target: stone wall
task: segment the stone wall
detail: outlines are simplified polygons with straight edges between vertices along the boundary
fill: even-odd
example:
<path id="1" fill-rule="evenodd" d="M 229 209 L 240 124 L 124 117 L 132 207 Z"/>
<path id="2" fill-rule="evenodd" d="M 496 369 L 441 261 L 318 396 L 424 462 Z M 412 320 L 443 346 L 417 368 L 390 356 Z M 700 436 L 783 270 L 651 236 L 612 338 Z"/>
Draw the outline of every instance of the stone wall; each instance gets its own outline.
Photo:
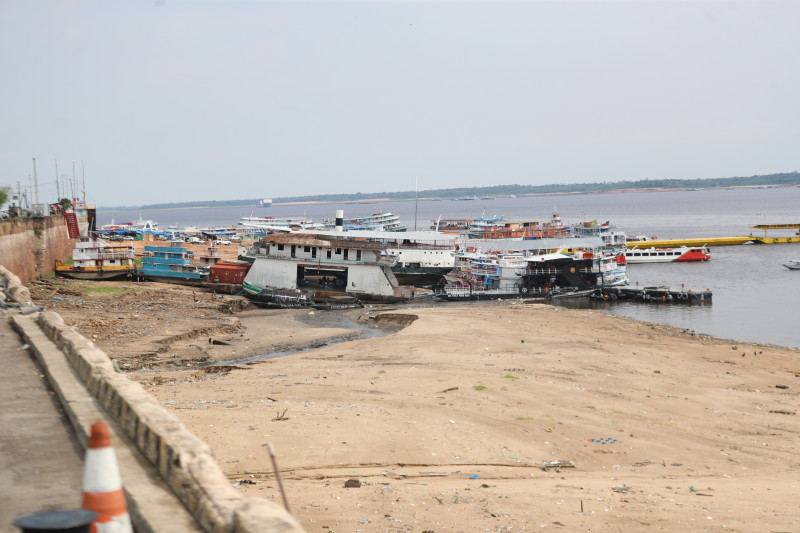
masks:
<path id="1" fill-rule="evenodd" d="M 69 238 L 66 222 L 61 214 L 47 217 L 39 217 L 0 221 L 0 264 L 19 277 L 23 284 L 40 277 L 54 272 L 56 259 L 63 261 L 71 257 L 72 249 L 75 241 Z M 84 215 L 81 225 L 84 232 L 86 224 Z"/>

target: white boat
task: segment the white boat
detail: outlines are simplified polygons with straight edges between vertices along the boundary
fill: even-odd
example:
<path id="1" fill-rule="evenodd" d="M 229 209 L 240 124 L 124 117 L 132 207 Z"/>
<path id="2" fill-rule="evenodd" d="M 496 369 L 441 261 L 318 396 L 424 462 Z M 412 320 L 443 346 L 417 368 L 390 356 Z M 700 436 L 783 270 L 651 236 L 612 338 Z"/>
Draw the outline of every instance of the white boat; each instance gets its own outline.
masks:
<path id="1" fill-rule="evenodd" d="M 56 274 L 76 279 L 91 280 L 106 280 L 125 277 L 134 274 L 136 270 L 135 261 L 135 249 L 131 246 L 114 246 L 101 239 L 93 239 L 89 237 L 83 236 L 75 244 L 72 254 L 72 264 L 68 265 L 56 260 L 55 265 Z"/>
<path id="2" fill-rule="evenodd" d="M 629 249 L 624 252 L 625 258 L 627 262 L 632 264 L 643 263 L 686 262 L 708 261 L 711 257 L 709 248 L 704 246 L 696 247 L 681 246 L 676 248 L 640 248 L 636 247 Z"/>
<path id="3" fill-rule="evenodd" d="M 362 217 L 347 217 L 343 218 L 342 230 L 376 230 L 394 232 L 402 232 L 407 230 L 407 227 L 400 222 L 397 215 L 390 213 L 384 213 L 381 212 Z M 323 226 L 332 229 L 336 227 L 336 220 L 323 220 Z"/>
<path id="4" fill-rule="evenodd" d="M 791 270 L 800 270 L 800 260 L 791 260 L 786 263 L 785 262 L 783 266 Z"/>
<path id="5" fill-rule="evenodd" d="M 625 248 L 627 240 L 632 240 L 627 237 L 624 231 L 619 230 L 608 221 L 604 223 L 598 224 L 596 220 L 584 222 L 572 226 L 572 234 L 576 237 L 597 237 L 601 238 L 607 248 Z"/>
<path id="6" fill-rule="evenodd" d="M 275 297 L 270 293 L 262 296 L 262 291 L 276 289 L 283 291 L 312 291 L 314 299 L 331 296 L 349 295 L 365 301 L 389 303 L 409 299 L 391 270 L 392 259 L 385 255 L 387 244 L 380 242 L 344 240 L 334 233 L 327 235 L 291 233 L 270 235 L 257 242 L 249 253 L 253 260 L 253 264 L 243 282 L 243 290 L 257 302 L 264 300 L 272 303 Z"/>
<path id="7" fill-rule="evenodd" d="M 296 228 L 308 228 L 313 226 L 313 221 L 305 216 L 299 217 L 257 217 L 252 215 L 248 217 L 241 217 L 239 221 L 239 226 L 243 228 L 254 229 L 268 229 L 277 228 L 281 229 Z"/>
<path id="8" fill-rule="evenodd" d="M 497 255 L 474 252 L 456 254 L 454 270 L 446 276 L 448 283 L 445 287 L 443 298 L 451 300 L 514 298 L 538 296 L 549 297 L 556 295 L 586 295 L 597 288 L 627 285 L 628 281 L 625 263 L 621 256 L 605 253 L 597 256 L 587 252 L 572 254 L 561 253 Z"/>

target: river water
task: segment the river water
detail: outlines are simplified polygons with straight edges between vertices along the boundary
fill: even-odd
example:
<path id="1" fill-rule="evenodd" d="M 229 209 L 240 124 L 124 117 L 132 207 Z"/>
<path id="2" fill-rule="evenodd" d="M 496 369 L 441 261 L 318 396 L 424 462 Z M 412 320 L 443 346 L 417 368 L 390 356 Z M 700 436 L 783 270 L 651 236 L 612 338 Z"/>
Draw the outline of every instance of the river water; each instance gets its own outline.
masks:
<path id="1" fill-rule="evenodd" d="M 383 211 L 396 213 L 410 229 L 427 229 L 436 218 L 471 218 L 500 215 L 508 219 L 548 220 L 554 210 L 559 211 L 565 223 L 576 223 L 595 219 L 600 223 L 607 221 L 630 235 L 643 234 L 661 238 L 722 237 L 762 233 L 749 226 L 765 223 L 800 223 L 800 187 L 764 189 L 738 189 L 524 197 L 466 201 L 436 200 L 369 203 L 314 204 L 299 206 L 176 209 L 145 211 L 102 211 L 98 213 L 98 225 L 141 218 L 155 220 L 163 227 L 170 225 L 201 227 L 235 225 L 242 216 L 306 216 L 317 222 L 334 216 L 336 209 L 343 209 L 346 216 L 360 216 Z M 713 291 L 713 304 L 672 305 L 625 302 L 583 302 L 564 305 L 598 308 L 640 320 L 690 329 L 698 333 L 737 341 L 780 345 L 800 348 L 800 330 L 795 328 L 800 317 L 800 271 L 790 271 L 781 265 L 789 259 L 800 259 L 800 244 L 747 245 L 712 248 L 712 260 L 702 263 L 635 264 L 628 267 L 630 281 L 641 285 L 667 285 L 696 290 L 709 289 Z M 770 235 L 789 235 L 789 231 L 774 231 Z"/>

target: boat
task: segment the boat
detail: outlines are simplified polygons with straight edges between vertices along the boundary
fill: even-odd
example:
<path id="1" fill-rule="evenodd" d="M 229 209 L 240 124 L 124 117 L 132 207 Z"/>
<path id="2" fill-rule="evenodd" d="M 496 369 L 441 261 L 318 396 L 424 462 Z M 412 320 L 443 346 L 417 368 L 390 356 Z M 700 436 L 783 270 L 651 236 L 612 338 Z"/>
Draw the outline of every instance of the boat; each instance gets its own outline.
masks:
<path id="1" fill-rule="evenodd" d="M 397 214 L 379 212 L 363 217 L 349 217 L 343 218 L 341 226 L 343 230 L 377 230 L 393 232 L 403 232 L 407 230 L 407 227 L 401 223 Z M 332 229 L 337 227 L 337 220 L 323 219 L 323 226 L 328 229 Z"/>
<path id="2" fill-rule="evenodd" d="M 294 308 L 309 307 L 313 302 L 313 295 L 311 292 L 294 289 L 295 290 L 285 290 L 265 287 L 253 292 L 249 292 L 250 299 L 258 305 L 269 308 Z"/>
<path id="3" fill-rule="evenodd" d="M 367 230 L 343 230 L 335 232 L 331 230 L 302 230 L 303 235 L 317 235 L 323 238 L 333 238 L 354 241 L 371 241 L 381 243 L 386 247 L 383 252 L 391 265 L 391 269 L 397 280 L 399 285 L 408 285 L 416 287 L 428 287 L 444 283 L 443 275 L 451 271 L 454 265 L 453 254 L 456 249 L 456 242 L 459 236 L 451 233 L 442 233 L 430 231 L 398 232 Z M 254 242 L 251 248 L 239 247 L 238 260 L 252 263 L 263 251 L 263 240 Z"/>
<path id="4" fill-rule="evenodd" d="M 250 262 L 238 261 L 220 260 L 209 267 L 210 274 L 209 277 L 209 282 L 213 284 L 222 284 L 241 285 L 247 273 L 252 265 Z"/>
<path id="5" fill-rule="evenodd" d="M 782 265 L 791 270 L 800 270 L 800 260 L 791 260 L 786 263 Z"/>
<path id="6" fill-rule="evenodd" d="M 68 265 L 56 260 L 55 265 L 55 272 L 59 275 L 76 279 L 89 280 L 110 280 L 132 276 L 136 272 L 134 247 L 128 246 L 114 246 L 101 239 L 96 239 L 83 235 L 75 244 L 72 253 L 72 264 Z"/>
<path id="7" fill-rule="evenodd" d="M 470 239 L 528 239 L 561 238 L 570 236 L 570 227 L 563 225 L 559 212 L 554 212 L 550 221 L 543 223 L 537 220 L 505 220 L 501 217 L 490 219 L 479 218 L 472 221 L 468 227 L 467 234 Z"/>
<path id="8" fill-rule="evenodd" d="M 141 233 L 154 233 L 158 232 L 158 222 L 150 220 L 143 220 L 140 214 L 140 220 L 132 222 L 132 228 L 134 232 Z"/>
<path id="9" fill-rule="evenodd" d="M 431 244 L 416 242 L 390 243 L 386 250 L 387 257 L 394 258 L 392 271 L 400 284 L 409 285 L 420 287 L 438 285 L 444 283 L 444 276 L 454 268 L 454 245 L 452 241 L 448 244 Z"/>
<path id="10" fill-rule="evenodd" d="M 313 226 L 313 221 L 304 215 L 301 217 L 257 217 L 252 215 L 247 217 L 241 217 L 239 221 L 239 228 L 248 230 L 257 229 L 267 230 L 272 229 L 307 228 Z"/>
<path id="11" fill-rule="evenodd" d="M 247 254 L 253 258 L 253 263 L 242 285 L 243 290 L 253 299 L 263 298 L 262 291 L 267 288 L 288 291 L 302 290 L 311 292 L 314 299 L 337 295 L 351 295 L 362 301 L 391 303 L 409 299 L 408 291 L 401 287 L 391 269 L 392 259 L 385 254 L 387 243 L 363 240 L 351 240 L 340 237 L 337 233 L 322 234 L 289 233 L 269 235 L 260 240 Z"/>
<path id="12" fill-rule="evenodd" d="M 450 301 L 468 300 L 522 298 L 549 298 L 568 295 L 588 295 L 598 287 L 625 286 L 628 282 L 624 259 L 621 255 L 584 253 L 567 254 L 563 253 L 496 255 L 470 252 L 456 255 L 456 268 L 446 276 L 448 283 L 440 297 Z"/>
<path id="13" fill-rule="evenodd" d="M 710 251 L 708 247 L 702 246 L 694 247 L 682 246 L 675 248 L 640 248 L 636 247 L 625 250 L 624 255 L 627 262 L 632 264 L 643 263 L 686 262 L 708 261 L 711 257 Z"/>
<path id="14" fill-rule="evenodd" d="M 674 290 L 667 286 L 651 286 L 642 288 L 628 286 L 620 287 L 607 287 L 597 288 L 588 298 L 605 301 L 622 300 L 631 300 L 658 303 L 712 303 L 712 292 L 708 289 L 699 291 L 687 290 L 682 285 L 680 290 Z"/>
<path id="15" fill-rule="evenodd" d="M 608 221 L 598 224 L 597 220 L 587 221 L 572 226 L 572 235 L 576 237 L 599 237 L 604 243 L 606 248 L 611 249 L 625 248 L 627 241 L 632 239 L 628 238 L 624 231 L 618 229 Z"/>
<path id="16" fill-rule="evenodd" d="M 440 217 L 435 220 L 431 220 L 432 224 L 429 228 L 433 231 L 446 231 L 465 232 L 473 221 L 472 219 L 443 219 Z"/>
<path id="17" fill-rule="evenodd" d="M 176 283 L 187 285 L 201 285 L 208 280 L 210 269 L 206 266 L 199 266 L 191 263 L 189 252 L 183 245 L 182 241 L 172 241 L 169 246 L 145 246 L 141 268 L 137 271 L 137 275 L 148 280 Z"/>
<path id="18" fill-rule="evenodd" d="M 272 204 L 272 199 L 270 198 L 266 198 L 261 200 L 257 203 L 258 207 L 270 207 Z"/>
<path id="19" fill-rule="evenodd" d="M 316 297 L 311 304 L 311 307 L 320 310 L 336 310 L 356 308 L 363 308 L 364 304 L 357 298 L 353 296 L 343 295 L 332 295 L 330 296 L 324 296 Z"/>

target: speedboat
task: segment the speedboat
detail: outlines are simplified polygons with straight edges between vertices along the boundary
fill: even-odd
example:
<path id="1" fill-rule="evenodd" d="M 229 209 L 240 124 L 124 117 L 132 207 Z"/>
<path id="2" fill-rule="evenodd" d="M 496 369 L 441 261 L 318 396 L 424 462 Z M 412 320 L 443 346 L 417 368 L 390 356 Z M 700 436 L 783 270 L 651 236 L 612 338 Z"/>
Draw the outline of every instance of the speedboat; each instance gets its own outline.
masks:
<path id="1" fill-rule="evenodd" d="M 791 270 L 800 270 L 800 260 L 791 260 L 786 263 L 785 262 L 783 266 Z"/>

